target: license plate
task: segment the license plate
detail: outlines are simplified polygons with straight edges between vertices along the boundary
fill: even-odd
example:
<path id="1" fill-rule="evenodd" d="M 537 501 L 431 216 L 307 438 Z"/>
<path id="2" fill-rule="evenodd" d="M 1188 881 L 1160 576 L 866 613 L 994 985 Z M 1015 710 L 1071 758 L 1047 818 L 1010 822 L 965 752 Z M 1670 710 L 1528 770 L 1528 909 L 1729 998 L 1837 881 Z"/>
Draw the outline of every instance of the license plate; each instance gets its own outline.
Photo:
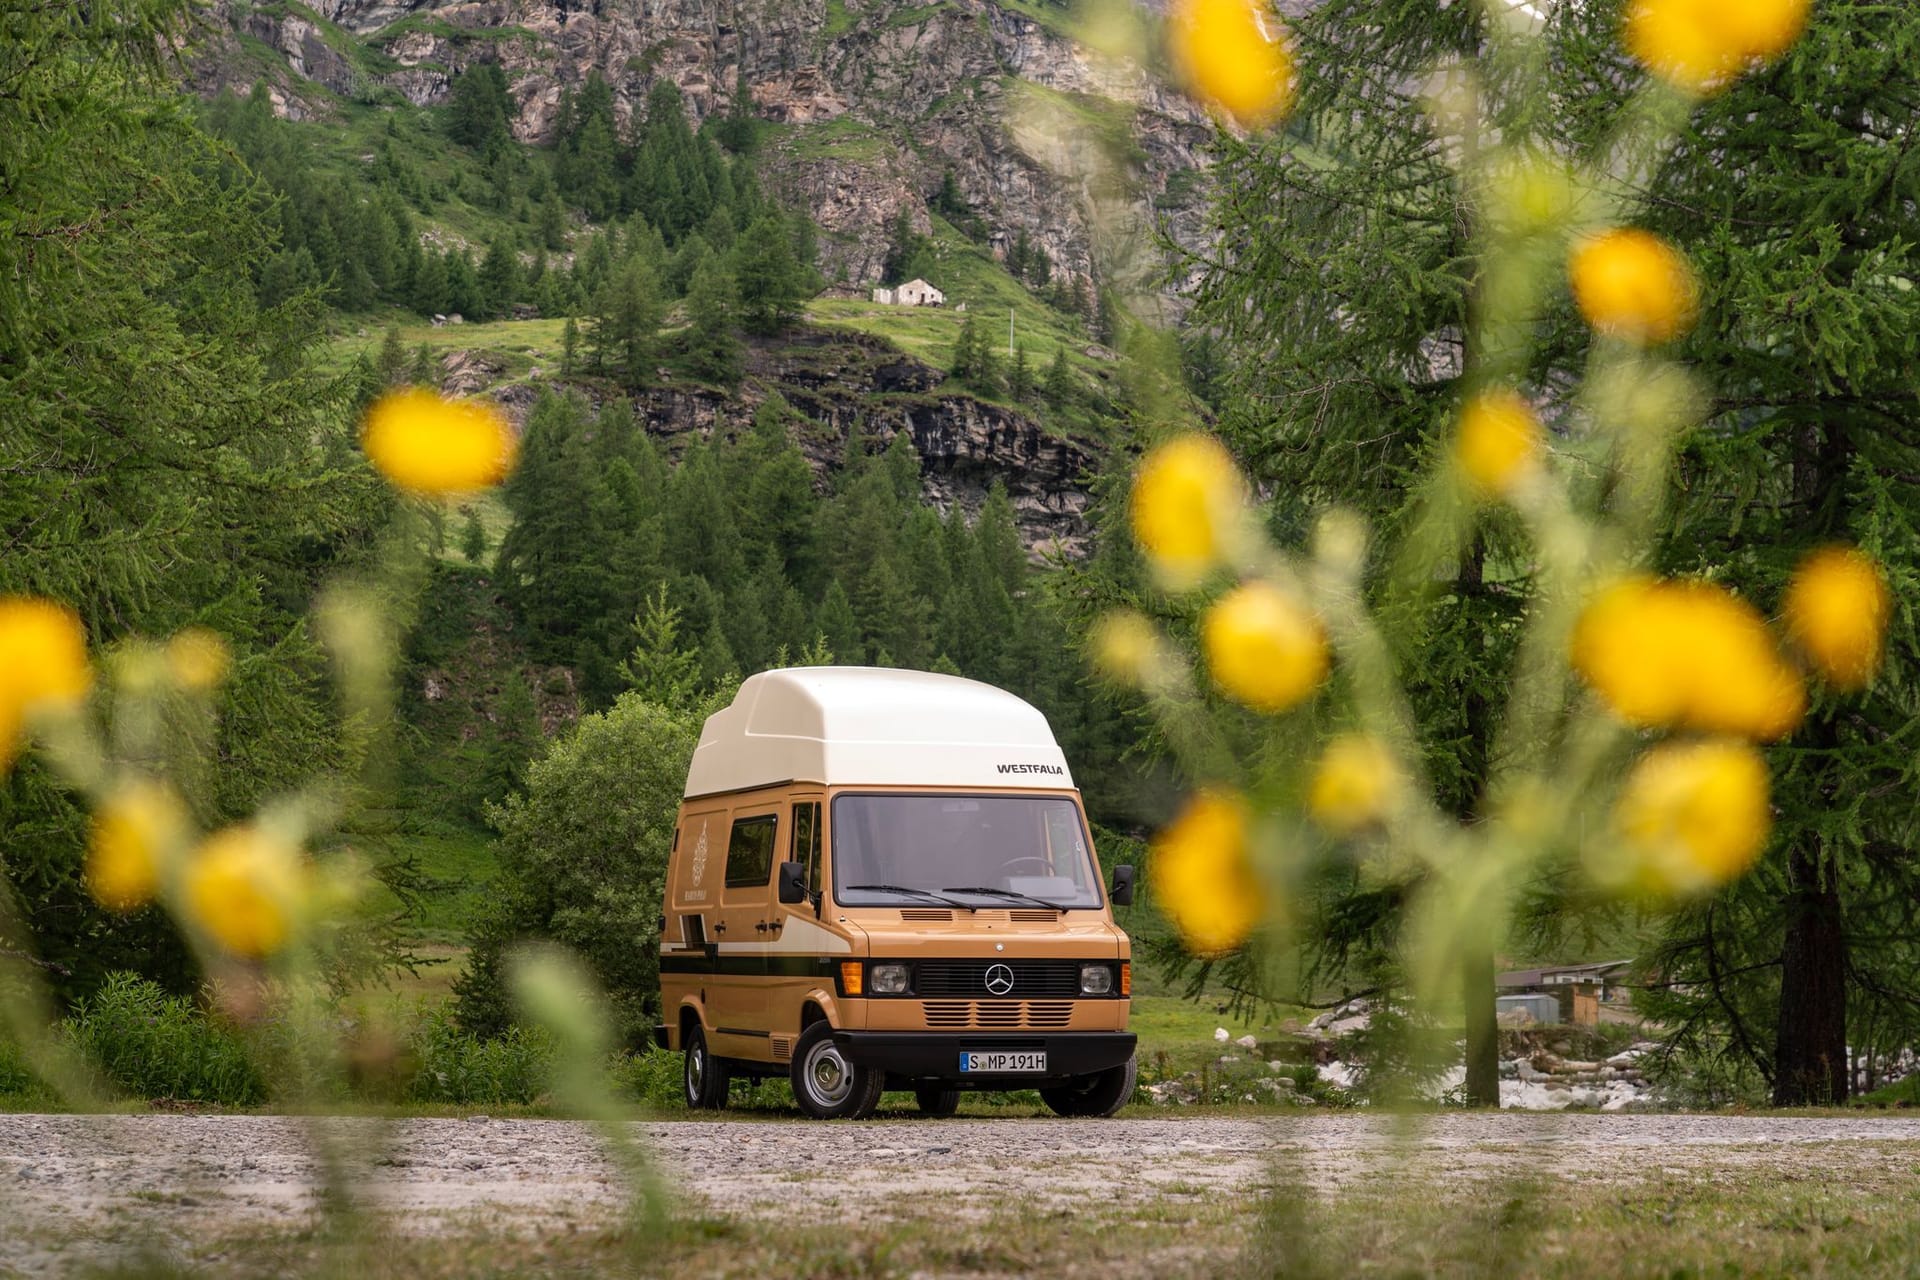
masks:
<path id="1" fill-rule="evenodd" d="M 1046 1062 L 1047 1056 L 1044 1052 L 1018 1051 L 999 1051 L 995 1052 L 962 1052 L 959 1056 L 959 1070 L 963 1073 L 1044 1073 L 1047 1068 Z"/>

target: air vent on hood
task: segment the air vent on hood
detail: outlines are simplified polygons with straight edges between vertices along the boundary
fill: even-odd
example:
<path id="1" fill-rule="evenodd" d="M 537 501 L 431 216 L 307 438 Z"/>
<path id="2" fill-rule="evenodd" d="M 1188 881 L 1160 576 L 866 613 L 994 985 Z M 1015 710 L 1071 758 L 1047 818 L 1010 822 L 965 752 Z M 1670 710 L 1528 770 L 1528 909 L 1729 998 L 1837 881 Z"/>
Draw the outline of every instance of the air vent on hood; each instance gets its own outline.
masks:
<path id="1" fill-rule="evenodd" d="M 944 922 L 953 920 L 953 912 L 947 909 L 931 908 L 902 908 L 901 913 L 902 921 L 919 922 Z"/>
<path id="2" fill-rule="evenodd" d="M 1056 922 L 1059 918 L 1059 912 L 1050 910 L 1032 909 L 1014 909 L 1009 911 L 1009 918 L 1011 922 L 1027 922 L 1050 923 Z"/>

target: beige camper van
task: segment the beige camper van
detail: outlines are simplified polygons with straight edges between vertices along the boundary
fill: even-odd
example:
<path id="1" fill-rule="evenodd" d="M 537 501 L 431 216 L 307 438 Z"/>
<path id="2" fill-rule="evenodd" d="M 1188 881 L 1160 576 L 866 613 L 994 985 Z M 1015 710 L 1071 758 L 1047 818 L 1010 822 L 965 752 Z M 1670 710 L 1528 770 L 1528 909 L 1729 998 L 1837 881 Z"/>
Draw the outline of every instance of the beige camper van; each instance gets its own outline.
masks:
<path id="1" fill-rule="evenodd" d="M 732 705 L 708 718 L 692 761 L 670 860 L 661 944 L 662 1042 L 684 1054 L 685 1098 L 695 1109 L 724 1106 L 732 1076 L 790 1076 L 797 1104 L 815 1118 L 865 1117 L 887 1090 L 912 1090 L 925 1114 L 951 1115 L 963 1089 L 1035 1089 L 1059 1115 L 1110 1116 L 1135 1088 L 1135 1036 L 1129 1032 L 1130 944 L 1108 908 L 1132 900 L 1133 868 L 1116 867 L 1110 894 L 1104 888 L 1078 791 L 1043 715 L 1021 699 L 976 681 L 913 671 L 825 666 L 764 672 L 744 681 Z"/>

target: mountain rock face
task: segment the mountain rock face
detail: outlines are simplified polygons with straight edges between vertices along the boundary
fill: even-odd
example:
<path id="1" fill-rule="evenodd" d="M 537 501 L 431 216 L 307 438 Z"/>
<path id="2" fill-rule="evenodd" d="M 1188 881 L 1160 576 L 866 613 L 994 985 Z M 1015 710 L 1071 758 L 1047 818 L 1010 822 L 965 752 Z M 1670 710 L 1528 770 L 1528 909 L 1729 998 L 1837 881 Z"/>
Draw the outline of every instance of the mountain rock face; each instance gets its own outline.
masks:
<path id="1" fill-rule="evenodd" d="M 756 342 L 747 350 L 746 377 L 735 391 L 665 382 L 632 394 L 635 416 L 673 457 L 693 440 L 748 433 L 758 408 L 776 393 L 803 416 L 794 436 L 821 483 L 844 462 L 852 435 L 859 431 L 869 451 L 882 451 L 901 431 L 909 434 L 921 461 L 923 494 L 942 511 L 957 507 L 974 516 L 995 482 L 1005 485 L 1023 541 L 1033 555 L 1080 558 L 1091 550 L 1086 483 L 1100 456 L 1094 442 L 1049 432 L 1023 412 L 962 394 L 936 392 L 946 375 L 868 335 L 805 328 L 778 342 Z M 441 361 L 441 389 L 452 394 L 491 394 L 519 421 L 539 393 L 541 379 L 499 385 L 502 368 L 478 352 L 455 351 Z M 593 399 L 616 393 L 600 383 L 579 382 L 575 387 Z"/>
<path id="2" fill-rule="evenodd" d="M 762 151 L 765 181 L 816 219 L 826 273 L 855 284 L 878 282 L 889 225 L 903 207 L 920 230 L 928 227 L 927 200 L 947 170 L 1002 249 L 1024 234 L 1061 275 L 1143 291 L 1161 264 L 1141 233 L 1156 215 L 1183 242 L 1196 243 L 1201 232 L 1201 171 L 1211 127 L 1201 110 L 1129 61 L 1095 53 L 1066 35 L 1070 11 L 1044 0 L 1022 0 L 1024 11 L 973 0 L 607 0 L 320 0 L 310 9 L 292 0 L 219 0 L 195 72 L 199 89 L 246 91 L 264 73 L 277 109 L 294 119 L 325 116 L 338 98 L 376 102 L 396 94 L 420 106 L 441 102 L 458 72 L 479 61 L 497 61 L 509 75 L 520 138 L 536 143 L 550 136 L 563 92 L 598 71 L 613 89 L 618 111 L 628 116 L 659 78 L 675 82 L 696 120 L 728 109 L 743 90 L 757 115 L 780 126 Z"/>

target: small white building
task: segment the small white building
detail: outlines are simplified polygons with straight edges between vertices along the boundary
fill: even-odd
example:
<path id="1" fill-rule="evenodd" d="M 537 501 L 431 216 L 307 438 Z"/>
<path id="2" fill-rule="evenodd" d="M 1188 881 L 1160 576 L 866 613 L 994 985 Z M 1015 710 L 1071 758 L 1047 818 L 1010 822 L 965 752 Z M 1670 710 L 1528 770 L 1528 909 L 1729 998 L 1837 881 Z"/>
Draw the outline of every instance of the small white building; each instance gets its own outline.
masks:
<path id="1" fill-rule="evenodd" d="M 876 287 L 872 294 L 873 301 L 885 305 L 914 306 L 939 306 L 944 304 L 945 297 L 943 292 L 923 279 L 916 278 L 894 288 Z"/>

